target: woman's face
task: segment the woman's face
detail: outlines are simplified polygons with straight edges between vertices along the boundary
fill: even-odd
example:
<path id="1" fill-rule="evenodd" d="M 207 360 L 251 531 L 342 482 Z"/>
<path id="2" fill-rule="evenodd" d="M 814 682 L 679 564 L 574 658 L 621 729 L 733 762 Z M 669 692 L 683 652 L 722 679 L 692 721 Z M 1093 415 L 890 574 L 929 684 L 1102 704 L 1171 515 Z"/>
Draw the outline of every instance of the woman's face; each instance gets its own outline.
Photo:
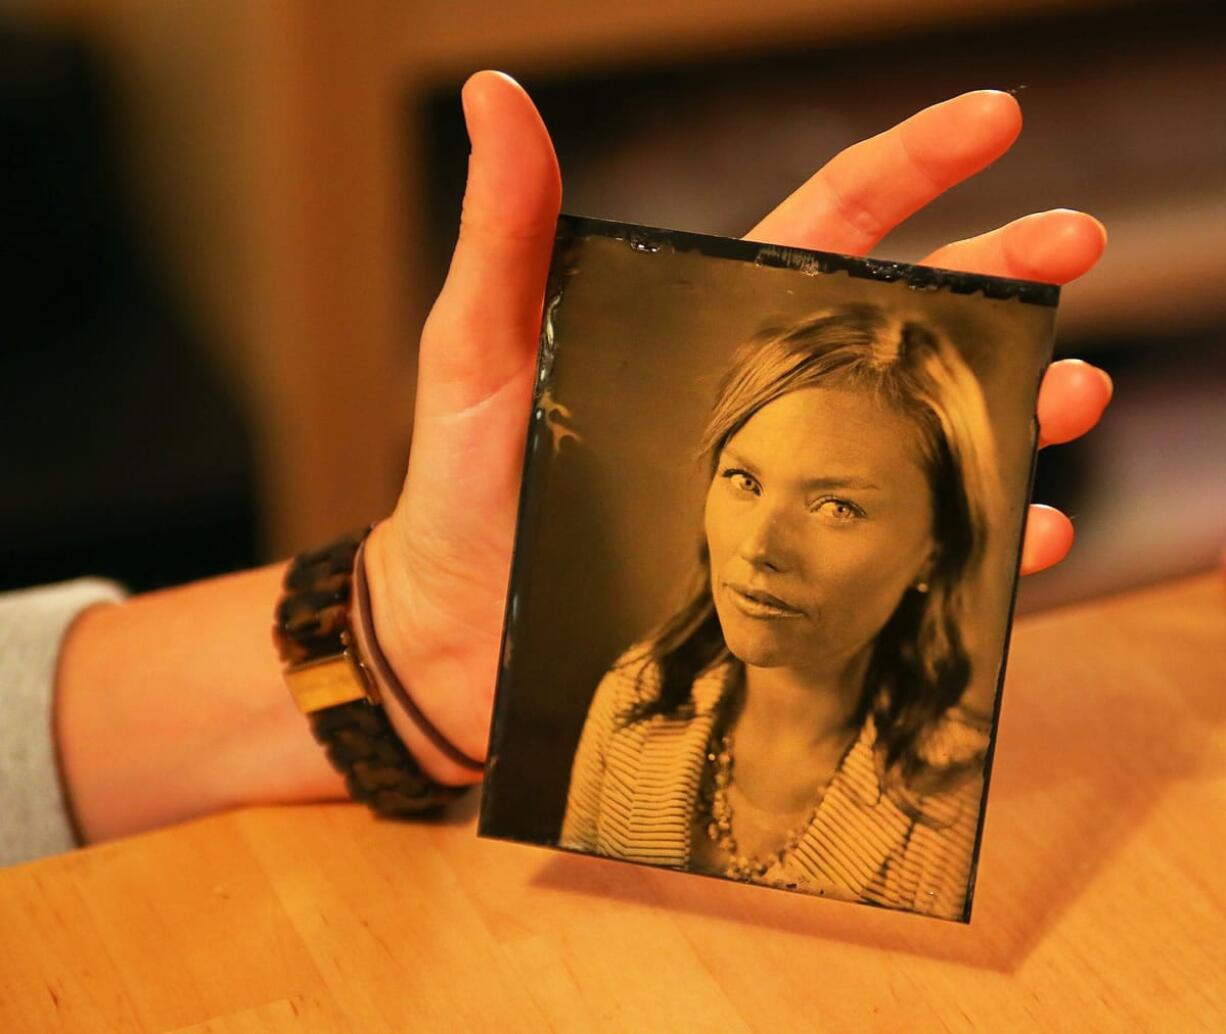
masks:
<path id="1" fill-rule="evenodd" d="M 732 654 L 749 665 L 827 671 L 851 661 L 880 632 L 908 587 L 925 578 L 933 550 L 931 490 L 921 462 L 918 430 L 911 420 L 855 390 L 815 387 L 792 392 L 762 407 L 724 447 L 706 498 L 705 521 L 714 601 L 726 642 Z"/>

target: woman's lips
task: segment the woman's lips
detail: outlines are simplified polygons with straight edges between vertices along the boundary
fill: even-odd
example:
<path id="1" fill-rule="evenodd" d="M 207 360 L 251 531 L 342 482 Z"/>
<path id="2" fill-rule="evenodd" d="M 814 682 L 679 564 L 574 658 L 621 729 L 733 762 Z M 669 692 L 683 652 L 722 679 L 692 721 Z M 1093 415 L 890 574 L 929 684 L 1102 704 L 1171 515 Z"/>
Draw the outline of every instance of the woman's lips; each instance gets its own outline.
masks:
<path id="1" fill-rule="evenodd" d="M 725 583 L 732 601 L 742 613 L 754 618 L 790 618 L 803 616 L 803 612 L 780 598 L 766 591 L 735 583 Z"/>

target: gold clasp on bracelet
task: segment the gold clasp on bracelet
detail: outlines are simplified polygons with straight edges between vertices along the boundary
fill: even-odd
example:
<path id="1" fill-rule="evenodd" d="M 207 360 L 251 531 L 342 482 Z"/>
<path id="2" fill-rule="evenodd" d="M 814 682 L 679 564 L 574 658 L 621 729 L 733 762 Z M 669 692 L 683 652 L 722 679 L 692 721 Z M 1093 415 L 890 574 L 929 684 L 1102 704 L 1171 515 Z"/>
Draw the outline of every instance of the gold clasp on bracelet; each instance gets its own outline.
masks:
<path id="1" fill-rule="evenodd" d="M 373 682 L 354 653 L 347 649 L 343 653 L 288 667 L 284 673 L 286 682 L 299 709 L 305 714 L 364 699 L 378 706 L 379 700 Z"/>

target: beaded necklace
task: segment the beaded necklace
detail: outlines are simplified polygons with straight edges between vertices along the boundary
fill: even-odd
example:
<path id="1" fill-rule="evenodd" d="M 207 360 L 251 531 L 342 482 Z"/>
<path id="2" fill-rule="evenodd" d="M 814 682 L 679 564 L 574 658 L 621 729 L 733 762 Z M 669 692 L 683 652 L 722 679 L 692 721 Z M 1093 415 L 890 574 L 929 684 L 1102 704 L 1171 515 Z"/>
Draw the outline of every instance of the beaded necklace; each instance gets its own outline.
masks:
<path id="1" fill-rule="evenodd" d="M 713 766 L 712 786 L 708 801 L 707 836 L 731 859 L 724 869 L 724 875 L 730 878 L 745 881 L 758 880 L 775 865 L 781 865 L 794 852 L 814 818 L 824 793 L 819 793 L 806 819 L 789 832 L 780 848 L 763 856 L 747 856 L 741 852 L 732 829 L 733 811 L 728 792 L 732 779 L 734 762 L 732 750 L 733 740 L 731 733 L 726 733 L 708 750 L 707 759 Z"/>

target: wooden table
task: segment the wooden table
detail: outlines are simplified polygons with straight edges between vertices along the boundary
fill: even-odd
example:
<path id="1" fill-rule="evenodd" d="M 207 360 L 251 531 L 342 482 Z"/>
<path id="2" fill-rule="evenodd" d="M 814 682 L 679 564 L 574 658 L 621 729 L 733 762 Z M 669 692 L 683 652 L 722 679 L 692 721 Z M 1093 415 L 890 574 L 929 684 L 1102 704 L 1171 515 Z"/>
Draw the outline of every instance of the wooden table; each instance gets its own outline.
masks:
<path id="1" fill-rule="evenodd" d="M 1189 1031 L 1226 1029 L 1226 648 L 1226 589 L 1217 576 L 1203 576 L 1025 620 L 1015 635 L 973 918 L 969 927 L 474 838 L 472 802 L 441 824 L 389 824 L 346 805 L 248 810 L 0 871 L 0 1031 L 542 1031 L 917 1031 L 948 1030 Z"/>

